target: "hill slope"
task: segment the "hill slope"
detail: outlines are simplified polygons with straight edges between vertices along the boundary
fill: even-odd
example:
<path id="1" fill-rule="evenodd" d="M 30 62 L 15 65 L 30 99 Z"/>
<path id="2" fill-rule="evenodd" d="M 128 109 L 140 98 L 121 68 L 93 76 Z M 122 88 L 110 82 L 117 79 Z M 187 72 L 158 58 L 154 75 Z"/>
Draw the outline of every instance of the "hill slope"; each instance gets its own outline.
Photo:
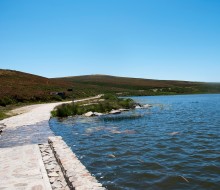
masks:
<path id="1" fill-rule="evenodd" d="M 67 82 L 62 82 L 61 80 L 57 81 L 53 81 L 53 80 L 47 78 L 34 75 L 17 71 L 8 70 L 4 70 L 0 69 L 0 100 L 11 101 L 19 102 L 40 101 L 46 101 L 51 100 L 56 97 L 50 96 L 50 92 L 58 91 L 62 91 L 69 87 Z"/>
<path id="2" fill-rule="evenodd" d="M 72 84 L 76 89 L 81 90 L 85 90 L 89 93 L 93 94 L 94 93 L 105 93 L 112 92 L 117 93 L 121 95 L 145 95 L 178 94 L 184 94 L 207 93 L 220 93 L 220 83 L 207 83 L 195 82 L 181 81 L 161 80 L 157 80 L 145 79 L 135 78 L 119 77 L 104 75 L 86 75 L 84 76 L 66 77 L 53 79 L 55 82 L 60 80 L 68 82 Z"/>
<path id="3" fill-rule="evenodd" d="M 9 104 L 13 104 L 19 102 L 34 102 L 43 101 L 45 102 L 55 100 L 61 100 L 65 98 L 69 99 L 75 97 L 75 98 L 92 96 L 103 93 L 116 93 L 121 96 L 134 95 L 150 95 L 173 94 L 182 94 L 205 93 L 220 93 L 220 83 L 203 83 L 182 81 L 154 80 L 134 78 L 119 77 L 104 75 L 90 75 L 70 77 L 59 78 L 55 78 L 51 79 L 26 73 L 17 71 L 0 69 L 0 105 Z M 65 93 L 65 97 L 58 96 L 51 92 L 61 92 Z"/>

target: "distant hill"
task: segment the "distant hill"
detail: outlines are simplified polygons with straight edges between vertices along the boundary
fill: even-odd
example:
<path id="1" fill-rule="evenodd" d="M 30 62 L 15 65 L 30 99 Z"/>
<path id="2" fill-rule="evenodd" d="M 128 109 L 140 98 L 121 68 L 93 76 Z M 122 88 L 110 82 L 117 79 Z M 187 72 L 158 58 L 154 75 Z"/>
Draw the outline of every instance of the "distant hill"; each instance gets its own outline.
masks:
<path id="1" fill-rule="evenodd" d="M 17 103 L 18 102 L 36 102 L 41 101 L 45 102 L 50 101 L 57 101 L 66 98 L 68 99 L 91 96 L 103 93 L 115 93 L 121 96 L 138 95 L 152 95 L 185 94 L 208 93 L 220 93 L 220 83 L 205 83 L 182 81 L 160 80 L 156 80 L 133 78 L 119 77 L 104 75 L 91 75 L 57 78 L 52 78 L 52 79 L 39 76 L 17 71 L 0 69 L 0 105 Z M 65 94 L 65 96 L 61 95 Z"/>
<path id="2" fill-rule="evenodd" d="M 84 89 L 90 93 L 116 93 L 120 95 L 158 95 L 179 94 L 185 94 L 208 93 L 220 93 L 220 83 L 210 83 L 194 82 L 184 81 L 162 80 L 158 80 L 146 79 L 134 78 L 120 77 L 104 75 L 87 75 L 83 76 L 67 77 L 53 79 L 55 82 L 60 80 L 65 81 L 71 83 L 78 89 Z"/>

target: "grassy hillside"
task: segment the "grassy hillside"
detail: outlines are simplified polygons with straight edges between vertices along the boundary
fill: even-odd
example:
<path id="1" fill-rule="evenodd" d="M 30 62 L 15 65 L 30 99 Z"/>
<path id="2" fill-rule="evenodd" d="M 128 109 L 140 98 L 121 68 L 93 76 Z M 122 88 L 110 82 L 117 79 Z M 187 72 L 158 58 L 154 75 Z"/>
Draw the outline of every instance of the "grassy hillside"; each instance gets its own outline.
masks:
<path id="1" fill-rule="evenodd" d="M 65 99 L 80 98 L 92 96 L 105 93 L 114 93 L 120 96 L 141 95 L 154 95 L 185 94 L 208 93 L 220 93 L 220 83 L 204 83 L 181 81 L 175 81 L 153 80 L 133 78 L 118 77 L 103 75 L 92 75 L 71 77 L 57 78 L 51 79 L 26 73 L 17 71 L 0 69 L 0 119 L 8 117 L 7 112 L 17 106 L 32 103 L 42 102 L 61 101 Z M 64 96 L 55 93 L 61 92 Z"/>
<path id="2" fill-rule="evenodd" d="M 54 81 L 50 79 L 26 73 L 16 71 L 6 70 L 2 70 L 1 68 L 0 73 L 0 97 L 1 103 L 5 102 L 6 103 L 27 102 L 34 101 L 32 102 L 41 101 L 47 101 L 59 99 L 60 98 L 55 95 L 50 95 L 51 92 L 55 92 L 64 91 L 70 86 L 67 82 L 62 82 L 61 80 L 57 81 Z"/>
<path id="3" fill-rule="evenodd" d="M 57 81 L 61 80 L 72 84 L 77 90 L 81 91 L 85 90 L 88 94 L 107 93 L 116 93 L 119 95 L 153 95 L 184 94 L 208 93 L 220 93 L 220 83 L 207 83 L 195 82 L 181 81 L 161 80 L 157 80 L 143 79 L 135 78 L 117 77 L 105 75 L 87 75 L 83 76 L 69 77 L 61 78 L 57 78 L 52 80 Z"/>
<path id="4" fill-rule="evenodd" d="M 151 95 L 174 94 L 181 94 L 204 93 L 220 93 L 220 83 L 204 83 L 181 81 L 173 81 L 155 80 L 132 78 L 118 77 L 103 75 L 91 75 L 71 77 L 57 78 L 51 79 L 17 71 L 8 70 L 4 70 L 0 69 L 0 105 L 9 104 L 14 104 L 20 102 L 39 102 L 56 101 L 61 100 L 66 98 L 67 99 L 92 96 L 103 93 L 116 93 L 121 96 L 132 95 Z M 66 96 L 60 96 L 53 93 L 56 92 L 63 92 Z"/>

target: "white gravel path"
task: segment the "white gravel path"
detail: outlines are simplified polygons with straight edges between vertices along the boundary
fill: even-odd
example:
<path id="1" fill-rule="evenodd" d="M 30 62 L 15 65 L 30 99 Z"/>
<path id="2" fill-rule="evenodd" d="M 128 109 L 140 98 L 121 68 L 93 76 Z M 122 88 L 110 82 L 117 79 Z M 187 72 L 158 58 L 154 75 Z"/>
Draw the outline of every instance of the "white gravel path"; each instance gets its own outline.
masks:
<path id="1" fill-rule="evenodd" d="M 29 125 L 33 125 L 39 122 L 40 122 L 51 119 L 50 118 L 50 112 L 57 106 L 64 103 L 71 103 L 71 101 L 66 102 L 50 103 L 49 103 L 33 105 L 29 106 L 24 106 L 26 107 L 19 108 L 15 111 L 20 112 L 21 110 L 22 114 L 11 117 L 0 121 L 0 125 L 2 124 L 6 126 L 6 128 L 15 128 L 20 126 Z M 78 100 L 73 101 L 75 102 L 82 101 L 99 98 L 103 95 L 99 95 L 94 97 Z"/>

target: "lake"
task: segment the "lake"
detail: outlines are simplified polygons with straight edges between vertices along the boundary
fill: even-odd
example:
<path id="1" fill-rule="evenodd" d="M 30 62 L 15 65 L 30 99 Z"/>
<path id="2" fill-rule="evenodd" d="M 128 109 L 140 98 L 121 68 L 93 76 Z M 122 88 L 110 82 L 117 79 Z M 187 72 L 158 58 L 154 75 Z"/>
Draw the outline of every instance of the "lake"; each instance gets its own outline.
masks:
<path id="1" fill-rule="evenodd" d="M 62 136 L 66 143 L 71 147 L 73 151 L 92 174 L 109 190 L 172 190 L 191 190 L 196 189 L 200 190 L 211 189 L 215 190 L 220 189 L 220 94 L 212 95 L 192 95 L 158 96 L 130 97 L 137 102 L 144 104 L 152 104 L 152 107 L 148 109 L 137 109 L 117 115 L 111 115 L 87 118 L 81 116 L 62 119 L 52 118 L 49 125 L 56 135 Z"/>

